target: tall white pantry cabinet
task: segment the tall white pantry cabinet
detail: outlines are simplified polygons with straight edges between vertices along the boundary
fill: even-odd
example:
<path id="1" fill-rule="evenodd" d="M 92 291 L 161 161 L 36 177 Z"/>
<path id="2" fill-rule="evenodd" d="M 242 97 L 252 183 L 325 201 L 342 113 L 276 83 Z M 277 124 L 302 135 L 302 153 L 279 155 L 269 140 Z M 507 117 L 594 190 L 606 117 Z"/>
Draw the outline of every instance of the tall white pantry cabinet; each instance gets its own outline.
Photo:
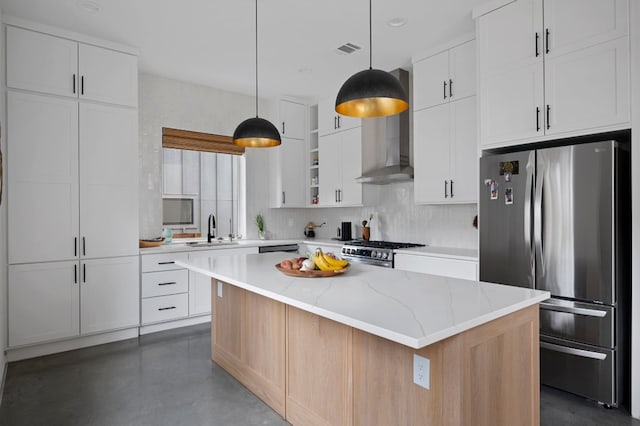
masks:
<path id="1" fill-rule="evenodd" d="M 55 35 L 8 23 L 6 30 L 6 73 L 8 172 L 8 348 L 14 348 L 139 326 L 138 193 L 137 55 L 130 49 L 117 47 L 107 42 L 99 46 L 95 40 L 77 41 L 64 31 Z"/>

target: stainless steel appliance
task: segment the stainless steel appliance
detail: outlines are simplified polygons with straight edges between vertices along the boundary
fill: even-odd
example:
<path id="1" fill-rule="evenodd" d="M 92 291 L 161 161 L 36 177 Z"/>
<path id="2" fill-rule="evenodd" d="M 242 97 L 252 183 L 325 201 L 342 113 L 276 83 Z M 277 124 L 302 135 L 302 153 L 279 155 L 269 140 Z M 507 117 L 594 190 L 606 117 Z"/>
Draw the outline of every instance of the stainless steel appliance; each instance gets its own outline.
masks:
<path id="1" fill-rule="evenodd" d="M 541 383 L 565 390 L 613 406 L 619 405 L 626 396 L 628 370 L 628 306 L 627 257 L 630 250 L 628 225 L 629 199 L 629 157 L 624 145 L 613 140 L 535 150 L 485 155 L 480 160 L 480 280 L 544 290 L 551 292 L 552 298 L 540 305 L 540 349 Z"/>
<path id="2" fill-rule="evenodd" d="M 342 257 L 350 261 L 391 268 L 394 266 L 393 260 L 394 258 L 394 249 L 424 246 L 423 244 L 378 241 L 352 240 L 348 242 L 342 247 L 341 252 Z"/>

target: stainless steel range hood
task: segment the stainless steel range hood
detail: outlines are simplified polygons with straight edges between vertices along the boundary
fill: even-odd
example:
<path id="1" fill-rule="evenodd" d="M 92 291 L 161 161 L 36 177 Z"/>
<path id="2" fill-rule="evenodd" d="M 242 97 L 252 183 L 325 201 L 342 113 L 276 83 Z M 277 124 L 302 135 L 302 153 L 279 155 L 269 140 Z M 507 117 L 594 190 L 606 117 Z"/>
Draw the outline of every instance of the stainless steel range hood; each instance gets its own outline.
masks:
<path id="1" fill-rule="evenodd" d="M 410 143 L 409 109 L 399 114 L 374 120 L 385 120 L 386 133 L 384 142 L 386 146 L 386 166 L 378 168 L 365 172 L 360 177 L 356 178 L 357 182 L 362 183 L 379 185 L 413 180 L 413 167 L 409 165 Z M 409 94 L 409 74 L 406 70 L 400 69 L 396 69 L 390 73 L 398 78 L 405 91 Z"/>

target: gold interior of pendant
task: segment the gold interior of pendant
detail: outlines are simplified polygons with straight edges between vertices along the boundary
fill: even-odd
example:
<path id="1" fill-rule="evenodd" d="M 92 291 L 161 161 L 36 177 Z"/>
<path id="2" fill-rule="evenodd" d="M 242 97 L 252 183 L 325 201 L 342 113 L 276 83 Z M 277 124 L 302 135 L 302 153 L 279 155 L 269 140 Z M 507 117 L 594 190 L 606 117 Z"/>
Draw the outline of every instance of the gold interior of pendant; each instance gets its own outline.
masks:
<path id="1" fill-rule="evenodd" d="M 336 106 L 335 110 L 339 113 L 347 116 L 368 118 L 394 115 L 402 112 L 408 109 L 409 103 L 399 98 L 377 97 L 364 98 L 356 99 L 344 102 Z"/>
<path id="2" fill-rule="evenodd" d="M 240 138 L 233 141 L 235 145 L 246 147 L 259 148 L 272 147 L 280 145 L 282 142 L 276 139 L 266 138 Z"/>

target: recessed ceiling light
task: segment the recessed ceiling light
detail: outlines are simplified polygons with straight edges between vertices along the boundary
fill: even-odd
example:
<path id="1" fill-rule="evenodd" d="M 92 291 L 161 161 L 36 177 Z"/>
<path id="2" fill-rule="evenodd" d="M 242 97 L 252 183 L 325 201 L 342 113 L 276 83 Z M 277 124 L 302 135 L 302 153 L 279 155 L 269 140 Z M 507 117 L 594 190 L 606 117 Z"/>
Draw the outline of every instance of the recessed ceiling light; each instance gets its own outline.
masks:
<path id="1" fill-rule="evenodd" d="M 97 14 L 99 13 L 101 9 L 101 5 L 98 3 L 93 1 L 87 0 L 80 0 L 77 4 L 79 8 L 85 12 L 92 14 Z"/>
<path id="2" fill-rule="evenodd" d="M 401 27 L 407 24 L 407 19 L 402 17 L 391 18 L 387 23 L 387 25 L 394 28 Z"/>

